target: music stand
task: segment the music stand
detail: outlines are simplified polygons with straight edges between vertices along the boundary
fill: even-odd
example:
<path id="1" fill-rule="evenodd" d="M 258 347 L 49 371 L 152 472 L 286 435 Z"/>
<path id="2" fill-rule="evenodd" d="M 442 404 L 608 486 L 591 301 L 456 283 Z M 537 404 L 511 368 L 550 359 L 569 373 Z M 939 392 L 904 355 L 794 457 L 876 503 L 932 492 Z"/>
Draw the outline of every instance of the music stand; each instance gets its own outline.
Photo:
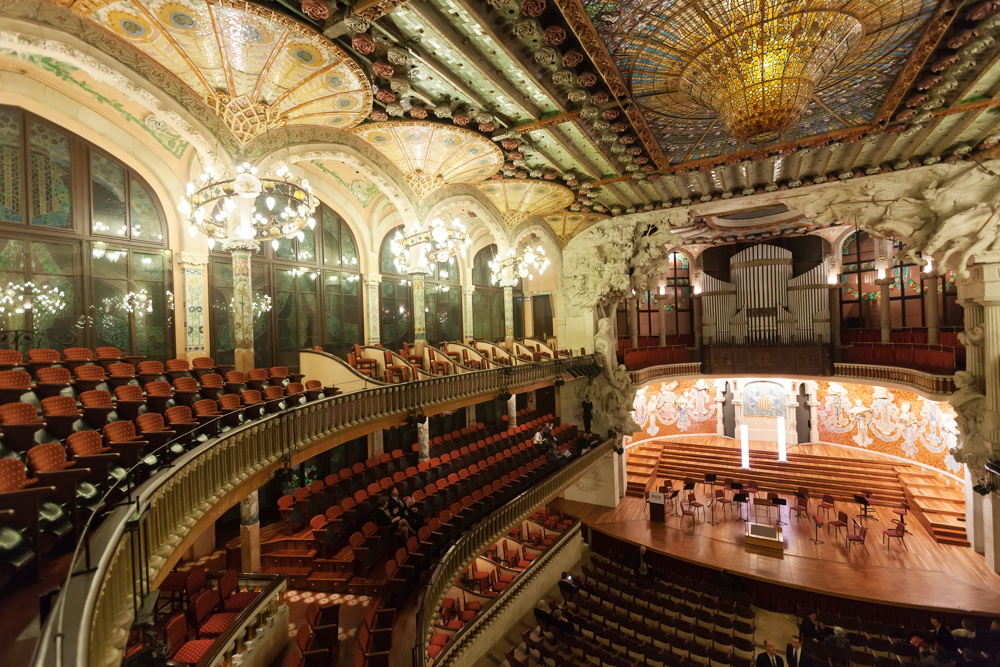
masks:
<path id="1" fill-rule="evenodd" d="M 715 499 L 714 497 L 709 500 L 708 506 L 711 510 L 711 519 L 707 523 L 710 525 L 718 525 L 718 522 L 714 522 L 714 513 Z"/>
<path id="2" fill-rule="evenodd" d="M 855 501 L 860 507 L 860 511 L 858 515 L 859 518 L 864 519 L 873 518 L 870 512 L 870 502 L 866 496 L 862 494 L 854 494 L 853 497 Z"/>
<path id="3" fill-rule="evenodd" d="M 672 489 L 667 492 L 666 500 L 672 502 L 675 508 L 675 516 L 682 516 L 679 509 L 679 502 L 676 500 L 681 490 L 677 489 Z"/>
<path id="4" fill-rule="evenodd" d="M 787 500 L 783 498 L 777 497 L 771 500 L 772 504 L 778 507 L 777 513 L 778 519 L 775 525 L 787 525 L 781 521 L 781 507 L 786 506 L 787 504 Z"/>
<path id="5" fill-rule="evenodd" d="M 712 490 L 709 494 L 710 497 L 714 496 L 714 486 L 717 479 L 717 474 L 706 473 L 704 477 L 704 483 L 706 486 L 710 485 Z"/>
<path id="6" fill-rule="evenodd" d="M 815 513 L 812 517 L 815 524 L 815 537 L 811 541 L 815 544 L 823 544 L 826 543 L 818 538 L 820 526 L 821 528 L 824 524 Z"/>
<path id="7" fill-rule="evenodd" d="M 733 501 L 738 507 L 738 520 L 742 521 L 746 521 L 748 519 L 744 519 L 742 515 L 742 506 L 746 504 L 749 498 L 747 494 L 743 493 L 738 493 L 733 495 Z"/>

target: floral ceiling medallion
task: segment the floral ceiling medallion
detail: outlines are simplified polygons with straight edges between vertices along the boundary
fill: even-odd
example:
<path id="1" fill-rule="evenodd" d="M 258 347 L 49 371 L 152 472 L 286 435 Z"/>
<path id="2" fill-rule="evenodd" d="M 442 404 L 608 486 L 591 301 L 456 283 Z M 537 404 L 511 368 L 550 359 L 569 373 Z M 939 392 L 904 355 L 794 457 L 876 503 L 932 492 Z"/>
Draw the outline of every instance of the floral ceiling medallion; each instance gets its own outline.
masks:
<path id="1" fill-rule="evenodd" d="M 494 142 L 471 130 L 428 121 L 398 121 L 366 124 L 353 130 L 353 133 L 370 144 L 402 171 L 413 191 L 422 199 L 439 188 L 456 183 L 477 183 L 497 172 L 504 162 L 504 156 Z"/>
<path id="2" fill-rule="evenodd" d="M 233 0 L 183 0 L 163 1 L 120 0 L 94 8 L 94 3 L 75 2 L 72 10 L 104 28 L 173 73 L 207 103 L 243 144 L 271 129 L 285 125 L 310 125 L 348 129 L 360 123 L 372 109 L 372 90 L 362 70 L 341 48 L 310 28 L 266 8 Z"/>
<path id="3" fill-rule="evenodd" d="M 544 216 L 544 220 L 552 229 L 563 247 L 577 234 L 602 220 L 610 218 L 610 216 L 598 213 L 575 212 L 565 210 Z"/>
<path id="4" fill-rule="evenodd" d="M 532 179 L 507 179 L 503 180 L 492 180 L 476 185 L 490 200 L 496 206 L 509 228 L 513 229 L 529 217 L 535 215 L 543 216 L 563 209 L 573 202 L 574 194 L 569 188 L 554 182 Z"/>

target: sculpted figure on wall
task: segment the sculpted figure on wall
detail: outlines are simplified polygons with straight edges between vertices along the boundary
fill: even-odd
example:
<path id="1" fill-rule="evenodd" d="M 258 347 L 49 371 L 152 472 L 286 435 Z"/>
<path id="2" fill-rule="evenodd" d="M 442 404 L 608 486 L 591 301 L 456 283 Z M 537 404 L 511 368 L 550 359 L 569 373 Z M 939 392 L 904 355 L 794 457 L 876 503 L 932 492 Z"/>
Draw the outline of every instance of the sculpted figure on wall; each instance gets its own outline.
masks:
<path id="1" fill-rule="evenodd" d="M 597 332 L 594 338 L 594 348 L 596 353 L 603 356 L 604 360 L 604 368 L 609 369 L 617 368 L 617 342 L 612 334 L 611 319 L 607 317 L 603 317 L 598 321 L 597 328 Z"/>
<path id="2" fill-rule="evenodd" d="M 959 431 L 959 445 L 951 451 L 955 461 L 967 464 L 973 471 L 981 471 L 987 459 L 991 458 L 992 448 L 986 438 L 988 432 L 997 427 L 997 415 L 987 408 L 985 396 L 975 387 L 976 381 L 975 375 L 966 371 L 959 371 L 953 376 L 957 390 L 948 401 L 956 409 L 957 417 L 956 421 Z"/>
<path id="3" fill-rule="evenodd" d="M 822 223 L 846 222 L 867 230 L 876 237 L 899 239 L 906 243 L 905 258 L 919 264 L 918 253 L 932 255 L 938 267 L 956 271 L 963 277 L 968 277 L 968 262 L 979 253 L 1000 249 L 1000 189 L 1000 160 L 983 164 L 937 165 L 924 169 L 911 170 L 832 185 L 814 194 L 798 194 L 784 199 L 785 203 Z"/>

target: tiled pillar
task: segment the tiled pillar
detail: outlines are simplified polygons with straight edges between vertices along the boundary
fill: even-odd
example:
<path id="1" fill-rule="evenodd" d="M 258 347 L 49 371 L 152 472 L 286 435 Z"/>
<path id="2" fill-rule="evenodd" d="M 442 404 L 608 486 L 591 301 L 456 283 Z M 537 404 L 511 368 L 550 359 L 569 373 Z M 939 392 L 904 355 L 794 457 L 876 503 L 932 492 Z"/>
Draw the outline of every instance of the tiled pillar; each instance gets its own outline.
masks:
<path id="1" fill-rule="evenodd" d="M 241 501 L 240 510 L 241 524 L 240 528 L 241 562 L 241 572 L 252 573 L 261 571 L 261 561 L 260 528 L 258 502 L 258 491 L 256 489 Z"/>
<path id="2" fill-rule="evenodd" d="M 382 277 L 380 274 L 365 274 L 363 278 L 365 293 L 364 305 L 365 315 L 366 345 L 377 345 L 380 341 L 379 310 L 380 297 L 379 292 Z"/>
<path id="3" fill-rule="evenodd" d="M 382 454 L 384 450 L 383 434 L 383 430 L 378 430 L 369 434 L 369 457 L 376 457 Z"/>
<path id="4" fill-rule="evenodd" d="M 508 345 L 512 344 L 514 337 L 514 333 L 513 292 L 512 287 L 506 285 L 503 289 L 504 309 L 504 326 L 505 340 Z"/>
<path id="5" fill-rule="evenodd" d="M 474 337 L 473 316 L 473 296 L 475 291 L 475 287 L 464 287 L 463 292 L 463 333 L 466 343 L 471 343 Z"/>
<path id="6" fill-rule="evenodd" d="M 881 341 L 883 343 L 891 343 L 891 323 L 890 300 L 890 286 L 894 279 L 888 275 L 884 278 L 876 279 L 875 283 L 879 286 L 879 306 Z"/>
<path id="7" fill-rule="evenodd" d="M 418 461 L 425 461 L 429 460 L 429 421 L 425 419 L 422 423 L 418 423 L 417 427 L 418 445 Z"/>
<path id="8" fill-rule="evenodd" d="M 508 420 L 507 424 L 508 428 L 514 427 L 518 425 L 516 411 L 517 413 L 516 400 L 516 395 L 511 395 L 507 402 L 507 412 Z"/>
<path id="9" fill-rule="evenodd" d="M 183 277 L 183 309 L 184 319 L 182 323 L 185 332 L 184 345 L 185 356 L 189 359 L 206 355 L 205 308 L 206 281 L 205 270 L 209 259 L 208 254 L 183 251 L 177 254 Z"/>
<path id="10" fill-rule="evenodd" d="M 425 287 L 424 276 L 420 275 L 413 275 L 411 281 L 412 289 L 413 313 L 414 337 L 419 349 L 424 341 L 426 341 L 425 296 Z"/>
<path id="11" fill-rule="evenodd" d="M 224 241 L 223 249 L 231 252 L 233 271 L 233 290 L 232 313 L 235 344 L 234 359 L 235 370 L 246 372 L 254 367 L 254 351 L 253 292 L 251 276 L 251 254 L 257 250 L 258 242 L 251 240 Z"/>

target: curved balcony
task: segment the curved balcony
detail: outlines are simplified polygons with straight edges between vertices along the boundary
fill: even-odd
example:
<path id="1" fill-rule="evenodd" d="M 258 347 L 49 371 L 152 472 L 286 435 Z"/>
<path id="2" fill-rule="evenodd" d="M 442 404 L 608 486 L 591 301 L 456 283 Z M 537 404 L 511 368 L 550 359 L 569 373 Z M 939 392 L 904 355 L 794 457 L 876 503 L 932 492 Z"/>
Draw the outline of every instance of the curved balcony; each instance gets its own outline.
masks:
<path id="1" fill-rule="evenodd" d="M 402 423 L 409 413 L 431 414 L 480 401 L 504 391 L 522 391 L 546 385 L 567 375 L 581 375 L 596 364 L 594 355 L 430 378 L 420 381 L 367 388 L 308 403 L 243 424 L 197 446 L 151 477 L 132 493 L 128 503 L 111 511 L 95 531 L 83 530 L 58 600 L 42 631 L 33 663 L 40 666 L 83 665 L 93 666 L 120 665 L 128 633 L 147 593 L 155 589 L 198 535 L 240 499 L 263 484 L 286 459 L 296 464 L 333 446 L 380 428 Z M 563 479 L 579 466 L 563 468 L 554 478 Z M 545 480 L 543 489 L 551 489 L 555 481 Z M 595 461 L 590 453 L 579 461 Z"/>

